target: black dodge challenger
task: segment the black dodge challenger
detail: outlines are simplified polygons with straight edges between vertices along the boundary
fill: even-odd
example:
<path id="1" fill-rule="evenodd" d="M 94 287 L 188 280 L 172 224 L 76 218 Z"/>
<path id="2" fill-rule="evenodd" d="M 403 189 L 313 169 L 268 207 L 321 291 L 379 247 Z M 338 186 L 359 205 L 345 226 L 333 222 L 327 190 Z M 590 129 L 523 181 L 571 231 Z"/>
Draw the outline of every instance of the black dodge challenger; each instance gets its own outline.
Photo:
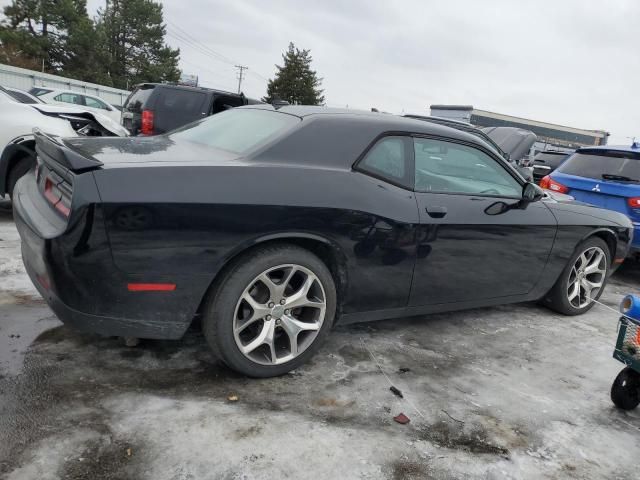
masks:
<path id="1" fill-rule="evenodd" d="M 477 136 L 436 124 L 389 115 L 308 107 L 251 106 L 234 109 L 161 136 L 145 138 L 58 139 L 37 132 L 37 169 L 19 180 L 14 197 L 15 218 L 22 241 L 23 260 L 32 281 L 62 321 L 77 328 L 107 335 L 178 340 L 197 316 L 201 316 L 205 337 L 216 355 L 233 368 L 252 377 L 280 375 L 307 361 L 336 322 L 347 323 L 535 300 L 569 316 L 587 311 L 602 292 L 609 273 L 625 258 L 632 234 L 631 222 L 622 214 L 551 197 L 525 180 L 489 145 Z"/>

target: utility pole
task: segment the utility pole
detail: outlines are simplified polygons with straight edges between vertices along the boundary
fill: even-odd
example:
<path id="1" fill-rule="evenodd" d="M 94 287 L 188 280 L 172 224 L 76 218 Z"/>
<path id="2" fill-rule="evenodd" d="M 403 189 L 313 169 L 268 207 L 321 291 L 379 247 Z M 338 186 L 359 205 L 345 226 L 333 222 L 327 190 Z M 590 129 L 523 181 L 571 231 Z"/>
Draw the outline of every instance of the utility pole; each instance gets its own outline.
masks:
<path id="1" fill-rule="evenodd" d="M 244 75 L 244 70 L 247 70 L 248 68 L 247 66 L 237 65 L 234 66 L 238 69 L 238 76 L 237 74 L 238 82 L 238 94 L 242 93 L 241 92 L 241 86 Z"/>

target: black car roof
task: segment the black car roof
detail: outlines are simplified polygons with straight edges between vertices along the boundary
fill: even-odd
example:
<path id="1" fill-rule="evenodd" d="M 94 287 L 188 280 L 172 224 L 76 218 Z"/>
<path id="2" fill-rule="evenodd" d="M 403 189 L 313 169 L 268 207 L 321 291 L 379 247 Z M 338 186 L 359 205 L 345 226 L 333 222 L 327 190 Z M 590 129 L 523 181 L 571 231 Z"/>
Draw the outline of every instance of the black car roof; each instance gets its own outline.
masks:
<path id="1" fill-rule="evenodd" d="M 273 154 L 272 158 L 283 159 L 288 158 L 293 162 L 297 161 L 296 152 L 305 151 L 309 162 L 323 165 L 350 166 L 354 159 L 376 138 L 384 134 L 407 133 L 439 137 L 455 140 L 478 146 L 499 156 L 494 147 L 475 134 L 469 133 L 445 125 L 388 114 L 374 112 L 313 106 L 284 106 L 277 109 L 269 104 L 238 107 L 236 109 L 262 109 L 295 116 L 304 120 L 302 123 L 312 122 L 320 124 L 319 129 L 303 134 L 294 135 L 276 145 L 277 154 Z M 316 150 L 319 158 L 312 160 Z M 326 139 L 333 139 L 328 144 Z"/>
<path id="2" fill-rule="evenodd" d="M 469 133 L 461 129 L 441 123 L 435 123 L 413 118 L 383 113 L 360 110 L 337 108 L 331 108 L 319 106 L 304 106 L 288 105 L 276 109 L 271 105 L 266 104 L 240 107 L 238 108 L 256 108 L 272 110 L 297 116 L 301 118 L 317 116 L 321 116 L 325 118 L 333 116 L 342 118 L 351 117 L 354 122 L 370 122 L 378 124 L 381 132 L 404 132 L 445 137 L 476 144 L 494 152 L 497 148 L 475 133 Z M 476 127 L 470 126 L 470 130 Z"/>
<path id="3" fill-rule="evenodd" d="M 461 130 L 438 123 L 427 122 L 408 117 L 402 117 L 386 113 L 372 112 L 364 110 L 355 110 L 344 108 L 332 108 L 309 105 L 287 105 L 276 109 L 271 105 L 265 104 L 263 105 L 250 105 L 237 108 L 257 108 L 267 110 L 272 110 L 296 116 L 302 118 L 317 116 L 328 117 L 338 117 L 343 118 L 347 116 L 352 118 L 354 122 L 371 122 L 379 124 L 381 129 L 385 131 L 409 132 L 414 133 L 447 137 L 481 145 L 487 147 L 492 150 L 496 149 L 474 134 L 465 132 Z"/>
<path id="4" fill-rule="evenodd" d="M 238 93 L 209 88 L 205 87 L 184 85 L 179 84 L 167 83 L 163 83 L 143 82 L 145 83 L 136 84 L 134 89 L 146 86 L 160 87 L 167 88 L 189 90 L 194 91 L 211 92 L 234 96 L 244 96 L 243 92 L 239 94 Z"/>

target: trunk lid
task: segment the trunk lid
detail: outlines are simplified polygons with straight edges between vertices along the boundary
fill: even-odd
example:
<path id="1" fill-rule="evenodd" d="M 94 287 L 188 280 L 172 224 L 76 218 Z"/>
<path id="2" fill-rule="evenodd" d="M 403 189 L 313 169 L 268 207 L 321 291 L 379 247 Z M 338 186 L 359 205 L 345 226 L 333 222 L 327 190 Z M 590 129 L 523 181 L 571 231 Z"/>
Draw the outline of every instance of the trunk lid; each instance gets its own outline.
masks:
<path id="1" fill-rule="evenodd" d="M 209 164 L 226 163 L 237 158 L 237 154 L 193 142 L 173 140 L 166 135 L 150 137 L 130 137 L 126 138 L 112 137 L 86 138 L 78 137 L 62 139 L 63 146 L 74 154 L 92 162 L 95 167 L 110 168 L 135 164 L 164 164 L 205 163 Z"/>

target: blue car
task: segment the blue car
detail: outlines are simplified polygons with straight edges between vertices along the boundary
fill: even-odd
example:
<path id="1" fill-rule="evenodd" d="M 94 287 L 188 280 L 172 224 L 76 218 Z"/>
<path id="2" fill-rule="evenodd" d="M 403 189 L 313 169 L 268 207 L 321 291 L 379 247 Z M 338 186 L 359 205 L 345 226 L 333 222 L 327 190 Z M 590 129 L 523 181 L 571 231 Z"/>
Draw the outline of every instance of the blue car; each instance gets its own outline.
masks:
<path id="1" fill-rule="evenodd" d="M 634 236 L 631 253 L 640 254 L 640 143 L 636 142 L 629 147 L 621 146 L 606 146 L 581 148 L 571 155 L 552 173 L 541 180 L 540 186 L 549 190 L 569 195 L 579 201 L 622 213 L 628 216 L 634 225 Z"/>

